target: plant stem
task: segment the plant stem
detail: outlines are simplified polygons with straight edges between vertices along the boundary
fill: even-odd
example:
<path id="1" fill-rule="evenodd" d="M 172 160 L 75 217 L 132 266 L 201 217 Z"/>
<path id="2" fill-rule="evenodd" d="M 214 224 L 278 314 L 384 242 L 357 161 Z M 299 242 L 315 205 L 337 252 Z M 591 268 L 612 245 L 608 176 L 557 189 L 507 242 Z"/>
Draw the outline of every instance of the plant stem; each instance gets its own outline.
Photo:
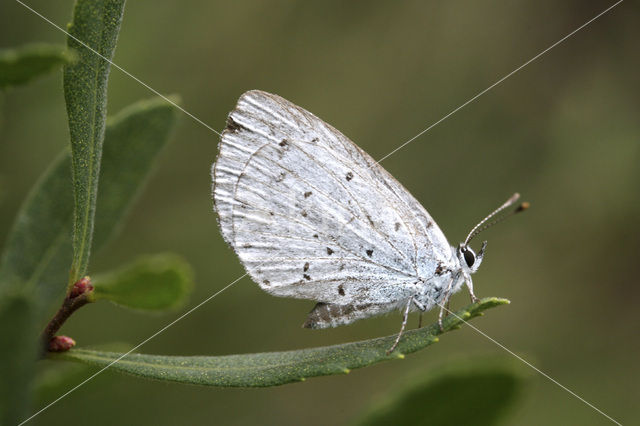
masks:
<path id="1" fill-rule="evenodd" d="M 63 303 L 52 319 L 48 323 L 41 335 L 42 355 L 48 352 L 49 343 L 61 327 L 72 314 L 81 307 L 90 302 L 89 297 L 89 293 L 84 293 L 74 297 L 69 295 L 64 299 Z"/>

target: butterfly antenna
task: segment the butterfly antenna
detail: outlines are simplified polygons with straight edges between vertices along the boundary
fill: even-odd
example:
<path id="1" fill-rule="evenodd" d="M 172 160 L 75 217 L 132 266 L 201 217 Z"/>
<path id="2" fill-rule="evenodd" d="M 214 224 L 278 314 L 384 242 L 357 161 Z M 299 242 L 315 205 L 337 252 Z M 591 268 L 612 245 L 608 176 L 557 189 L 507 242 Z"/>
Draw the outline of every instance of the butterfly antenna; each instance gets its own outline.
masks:
<path id="1" fill-rule="evenodd" d="M 506 209 L 514 205 L 515 203 L 520 197 L 520 193 L 516 193 L 508 199 L 508 200 L 478 223 L 470 232 L 465 240 L 464 244 L 465 246 L 474 238 L 483 231 L 496 224 L 515 214 L 523 211 L 529 208 L 530 204 L 527 202 L 520 203 L 517 208 L 498 218 L 491 222 L 489 222 L 490 220 Z"/>

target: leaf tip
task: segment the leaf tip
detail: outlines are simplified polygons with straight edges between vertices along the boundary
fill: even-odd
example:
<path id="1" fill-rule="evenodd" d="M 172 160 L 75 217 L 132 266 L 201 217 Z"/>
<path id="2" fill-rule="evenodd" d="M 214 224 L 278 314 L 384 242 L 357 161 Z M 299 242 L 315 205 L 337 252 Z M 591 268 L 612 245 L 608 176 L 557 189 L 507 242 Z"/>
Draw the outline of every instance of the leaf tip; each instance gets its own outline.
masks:
<path id="1" fill-rule="evenodd" d="M 343 368 L 342 371 L 345 374 L 349 374 L 351 370 L 347 368 Z"/>
<path id="2" fill-rule="evenodd" d="M 165 97 L 167 101 L 168 101 L 173 104 L 180 105 L 182 104 L 182 97 L 178 94 L 170 94 Z"/>

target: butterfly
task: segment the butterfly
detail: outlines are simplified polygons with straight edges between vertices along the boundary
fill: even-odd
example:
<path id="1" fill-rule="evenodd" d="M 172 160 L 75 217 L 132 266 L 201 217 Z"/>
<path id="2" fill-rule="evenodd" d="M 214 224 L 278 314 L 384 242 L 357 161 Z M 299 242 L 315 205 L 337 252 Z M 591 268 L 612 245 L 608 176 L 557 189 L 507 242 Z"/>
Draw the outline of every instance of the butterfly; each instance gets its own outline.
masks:
<path id="1" fill-rule="evenodd" d="M 489 220 L 517 202 L 517 193 L 472 229 L 465 241 L 457 246 L 451 246 L 442 231 L 421 204 L 390 174 L 365 152 L 340 132 L 311 113 L 276 95 L 253 89 L 243 94 L 229 116 L 219 144 L 219 154 L 212 168 L 214 208 L 217 212 L 222 236 L 237 254 L 249 275 L 263 290 L 275 296 L 309 299 L 317 302 L 303 326 L 309 328 L 335 327 L 396 310 L 403 310 L 403 320 L 400 332 L 389 352 L 395 349 L 405 328 L 409 312 L 417 310 L 423 312 L 440 305 L 439 323 L 441 327 L 444 307 L 450 296 L 466 284 L 472 299 L 476 302 L 471 275 L 477 271 L 483 260 L 487 241 L 476 255 L 469 245 L 470 240 L 489 225 Z M 514 212 L 523 211 L 529 205 L 523 202 Z"/>

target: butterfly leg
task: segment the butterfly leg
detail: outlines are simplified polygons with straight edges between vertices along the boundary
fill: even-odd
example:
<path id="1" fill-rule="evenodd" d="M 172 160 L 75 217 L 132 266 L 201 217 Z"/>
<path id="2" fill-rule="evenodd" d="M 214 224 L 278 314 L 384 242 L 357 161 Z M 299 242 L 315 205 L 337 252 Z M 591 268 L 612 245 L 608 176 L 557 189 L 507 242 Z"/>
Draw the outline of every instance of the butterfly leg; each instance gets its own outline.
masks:
<path id="1" fill-rule="evenodd" d="M 465 274 L 465 282 L 469 290 L 472 303 L 476 303 L 479 299 L 475 296 L 473 289 L 473 284 L 471 276 Z"/>
<path id="2" fill-rule="evenodd" d="M 438 320 L 439 327 L 441 332 L 444 332 L 443 321 L 443 316 L 445 309 L 448 315 L 449 310 L 449 306 L 450 292 L 455 279 L 453 276 L 447 287 L 445 291 L 443 299 L 440 305 L 440 309 L 439 313 Z"/>
<path id="3" fill-rule="evenodd" d="M 426 310 L 426 306 L 418 301 L 414 296 L 413 301 L 413 302 L 420 311 L 419 316 L 418 328 L 422 328 L 422 324 L 423 314 Z"/>
<path id="4" fill-rule="evenodd" d="M 405 329 L 408 319 L 409 312 L 411 305 L 414 301 L 414 296 L 410 297 L 405 308 L 404 313 L 402 325 L 399 333 L 393 345 L 392 346 L 386 353 L 388 355 L 395 350 Z"/>

